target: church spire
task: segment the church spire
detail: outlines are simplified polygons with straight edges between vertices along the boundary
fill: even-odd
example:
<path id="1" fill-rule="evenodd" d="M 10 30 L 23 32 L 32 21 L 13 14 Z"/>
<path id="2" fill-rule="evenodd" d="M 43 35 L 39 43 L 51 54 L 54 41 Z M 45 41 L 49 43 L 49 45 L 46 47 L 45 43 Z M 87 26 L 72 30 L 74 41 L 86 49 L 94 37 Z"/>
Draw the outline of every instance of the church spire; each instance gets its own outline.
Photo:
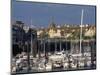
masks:
<path id="1" fill-rule="evenodd" d="M 54 21 L 54 17 L 52 15 L 50 23 L 50 28 L 55 28 L 56 26 L 55 22 Z"/>

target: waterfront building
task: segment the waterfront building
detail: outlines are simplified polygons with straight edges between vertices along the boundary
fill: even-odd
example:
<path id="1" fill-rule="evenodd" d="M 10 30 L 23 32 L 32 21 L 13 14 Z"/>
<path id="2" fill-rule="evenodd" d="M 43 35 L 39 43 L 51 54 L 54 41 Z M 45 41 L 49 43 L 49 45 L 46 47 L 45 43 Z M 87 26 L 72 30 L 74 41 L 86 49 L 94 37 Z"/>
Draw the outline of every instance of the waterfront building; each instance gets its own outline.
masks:
<path id="1" fill-rule="evenodd" d="M 63 50 L 73 54 L 77 54 L 80 53 L 80 25 L 74 25 L 76 26 L 70 25 L 67 26 L 67 24 L 63 25 L 60 26 L 56 24 L 53 22 L 48 26 L 50 27 L 40 30 L 39 31 L 44 35 L 48 35 L 43 37 L 45 38 L 38 37 L 38 41 L 41 41 L 41 44 L 38 45 L 42 47 L 40 48 L 39 46 L 38 48 L 42 49 L 37 51 L 39 51 L 46 52 L 44 51 L 49 52 L 61 51 Z M 92 48 L 91 42 L 94 42 L 94 43 L 93 43 L 95 47 L 95 41 L 96 40 L 94 36 L 96 35 L 95 32 L 95 25 L 89 25 L 85 24 L 87 25 L 82 25 L 83 29 L 82 27 L 82 33 L 83 31 L 82 36 L 82 53 L 91 52 L 91 46 Z M 92 36 L 89 36 L 90 35 Z"/>
<path id="2" fill-rule="evenodd" d="M 30 26 L 28 31 L 26 34 L 24 29 L 25 25 L 27 28 L 29 26 L 26 26 L 22 21 L 16 21 L 12 26 L 12 54 L 15 55 L 22 52 L 27 52 L 27 48 L 28 49 L 26 45 L 27 43 L 29 47 L 29 53 L 31 50 L 31 46 L 32 46 L 32 50 L 33 49 L 37 49 L 35 45 L 36 45 L 37 35 L 36 30 L 32 28 L 30 28 Z M 35 51 L 37 50 L 33 50 Z M 35 53 L 36 53 L 37 52 L 35 52 Z M 32 45 L 31 45 L 31 44 L 32 44 Z"/>

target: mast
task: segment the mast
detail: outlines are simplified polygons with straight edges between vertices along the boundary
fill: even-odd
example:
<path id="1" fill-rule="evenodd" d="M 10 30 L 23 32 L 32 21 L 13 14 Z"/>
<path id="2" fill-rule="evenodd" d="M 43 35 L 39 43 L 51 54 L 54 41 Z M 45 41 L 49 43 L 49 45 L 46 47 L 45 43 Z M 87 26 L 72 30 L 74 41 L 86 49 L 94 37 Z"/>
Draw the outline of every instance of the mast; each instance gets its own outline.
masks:
<path id="1" fill-rule="evenodd" d="M 82 8 L 81 16 L 81 20 L 80 31 L 80 53 L 82 53 L 82 30 L 83 20 L 83 16 L 84 10 Z"/>
<path id="2" fill-rule="evenodd" d="M 32 29 L 31 31 L 31 54 L 33 54 L 33 44 L 32 33 Z M 31 29 L 32 27 L 32 19 L 31 21 Z"/>

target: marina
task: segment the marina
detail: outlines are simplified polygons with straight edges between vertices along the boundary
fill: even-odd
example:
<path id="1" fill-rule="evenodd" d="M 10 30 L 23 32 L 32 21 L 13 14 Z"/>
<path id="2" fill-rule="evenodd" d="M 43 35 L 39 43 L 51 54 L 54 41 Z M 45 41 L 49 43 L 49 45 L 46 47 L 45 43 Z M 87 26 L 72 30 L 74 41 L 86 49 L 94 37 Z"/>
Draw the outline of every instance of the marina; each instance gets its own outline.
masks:
<path id="1" fill-rule="evenodd" d="M 26 3 L 27 7 L 22 3 L 25 7 L 25 8 L 20 5 L 18 5 L 19 10 L 20 9 L 19 14 L 18 14 L 14 11 L 12 12 L 16 14 L 16 19 L 11 23 L 12 25 L 11 32 L 12 30 L 12 41 L 11 68 L 11 73 L 14 74 L 36 73 L 49 72 L 69 71 L 84 70 L 89 70 L 96 69 L 96 31 L 95 14 L 95 7 L 93 6 L 74 5 L 52 4 L 47 3 L 43 3 L 43 5 L 40 3 L 34 3 L 33 1 L 33 4 L 30 4 Z M 19 8 L 23 8 L 29 10 L 29 11 L 24 12 Z M 19 2 L 15 2 L 17 5 L 17 3 L 20 4 Z M 20 14 L 23 12 L 25 14 Z M 60 8 L 58 7 L 56 6 L 60 6 Z M 19 15 L 20 15 L 19 19 L 18 16 Z M 28 16 L 27 17 L 27 18 L 24 17 Z"/>

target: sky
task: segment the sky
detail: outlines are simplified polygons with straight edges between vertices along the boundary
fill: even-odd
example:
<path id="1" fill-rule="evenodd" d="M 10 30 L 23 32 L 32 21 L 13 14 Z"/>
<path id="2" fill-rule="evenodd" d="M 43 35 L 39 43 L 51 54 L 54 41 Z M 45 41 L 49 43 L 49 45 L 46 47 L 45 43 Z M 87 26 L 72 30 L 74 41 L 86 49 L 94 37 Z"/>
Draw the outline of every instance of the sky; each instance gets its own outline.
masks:
<path id="1" fill-rule="evenodd" d="M 37 27 L 47 27 L 51 22 L 53 17 L 53 21 L 57 24 L 59 25 L 68 24 L 80 25 L 81 23 L 81 15 L 82 9 L 84 10 L 83 17 L 83 24 L 88 24 L 95 25 L 96 19 L 96 7 L 94 6 L 85 5 L 81 5 L 65 4 L 61 4 L 49 3 L 45 3 L 41 2 L 43 3 L 39 2 L 41 3 L 35 2 L 24 2 L 16 1 L 12 0 L 11 13 L 11 21 L 13 22 L 17 21 L 21 21 L 25 23 L 27 25 L 31 25 L 31 24 Z"/>

